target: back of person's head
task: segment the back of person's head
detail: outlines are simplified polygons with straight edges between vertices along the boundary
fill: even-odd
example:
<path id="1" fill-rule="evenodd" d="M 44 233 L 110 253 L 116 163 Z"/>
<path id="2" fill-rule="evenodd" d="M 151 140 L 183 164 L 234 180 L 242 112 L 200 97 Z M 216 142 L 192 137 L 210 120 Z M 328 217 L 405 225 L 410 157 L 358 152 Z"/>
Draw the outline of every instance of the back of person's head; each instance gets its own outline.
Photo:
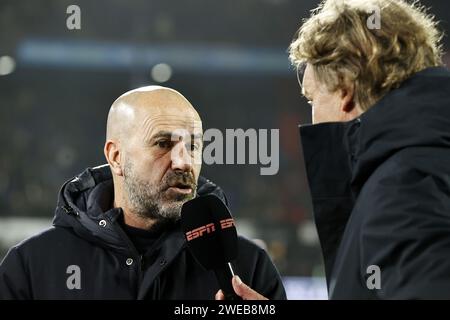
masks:
<path id="1" fill-rule="evenodd" d="M 311 17 L 305 20 L 289 48 L 291 62 L 298 67 L 307 64 L 312 66 L 317 79 L 325 84 L 330 91 L 341 89 L 354 85 L 354 101 L 365 111 L 392 89 L 400 87 L 401 83 L 415 73 L 429 67 L 442 65 L 442 49 L 440 43 L 443 34 L 438 30 L 433 16 L 427 14 L 426 9 L 416 2 L 410 3 L 403 0 L 327 0 L 322 2 L 318 8 L 313 11 Z"/>

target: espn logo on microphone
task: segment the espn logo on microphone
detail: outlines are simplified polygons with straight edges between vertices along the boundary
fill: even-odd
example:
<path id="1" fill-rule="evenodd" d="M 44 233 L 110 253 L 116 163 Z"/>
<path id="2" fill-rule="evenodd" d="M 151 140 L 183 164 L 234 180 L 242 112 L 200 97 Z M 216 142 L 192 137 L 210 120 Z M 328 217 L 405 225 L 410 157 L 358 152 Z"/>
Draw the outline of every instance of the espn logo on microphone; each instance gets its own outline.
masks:
<path id="1" fill-rule="evenodd" d="M 220 221 L 221 229 L 224 229 L 234 226 L 234 220 L 231 218 L 227 218 L 229 219 L 225 219 Z"/>
<path id="2" fill-rule="evenodd" d="M 215 230 L 215 226 L 213 223 L 209 223 L 209 224 L 202 226 L 186 233 L 187 242 L 188 241 L 190 241 L 200 237 L 204 235 L 204 234 L 208 234 L 214 232 Z"/>
<path id="3" fill-rule="evenodd" d="M 187 241 L 190 241 L 203 236 L 203 235 L 215 232 L 215 227 L 214 223 L 209 223 L 209 224 L 199 227 L 190 231 L 186 232 L 186 237 Z M 229 219 L 224 219 L 220 221 L 220 226 L 222 230 L 234 226 L 234 220 L 231 218 L 227 218 Z"/>

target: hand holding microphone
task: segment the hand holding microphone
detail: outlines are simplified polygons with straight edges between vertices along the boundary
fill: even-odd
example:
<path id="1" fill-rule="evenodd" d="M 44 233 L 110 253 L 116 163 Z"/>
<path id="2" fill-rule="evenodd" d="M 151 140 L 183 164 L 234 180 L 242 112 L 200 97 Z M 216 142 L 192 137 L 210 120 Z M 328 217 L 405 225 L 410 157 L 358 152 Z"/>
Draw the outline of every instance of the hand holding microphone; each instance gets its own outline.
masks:
<path id="1" fill-rule="evenodd" d="M 255 291 L 242 282 L 242 280 L 238 277 L 240 276 L 234 276 L 232 280 L 232 285 L 235 292 L 241 299 L 246 300 L 268 300 L 268 299 Z M 216 293 L 215 298 L 217 300 L 226 300 L 224 293 L 220 290 Z"/>
<path id="2" fill-rule="evenodd" d="M 181 213 L 181 225 L 187 241 L 188 248 L 194 257 L 205 269 L 214 271 L 216 278 L 226 300 L 242 300 L 234 291 L 232 285 L 232 278 L 235 274 L 233 268 L 232 261 L 236 259 L 238 246 L 237 234 L 233 219 L 226 205 L 217 197 L 213 195 L 205 195 L 189 201 L 184 204 Z"/>
<path id="3" fill-rule="evenodd" d="M 181 213 L 181 225 L 186 237 L 188 248 L 197 261 L 206 269 L 214 271 L 219 284 L 220 289 L 215 296 L 215 300 L 268 300 L 266 298 L 255 291 L 242 282 L 239 276 L 235 275 L 231 261 L 235 260 L 237 256 L 237 233 L 233 219 L 226 205 L 217 197 L 213 195 L 207 195 L 190 200 L 184 204 Z"/>

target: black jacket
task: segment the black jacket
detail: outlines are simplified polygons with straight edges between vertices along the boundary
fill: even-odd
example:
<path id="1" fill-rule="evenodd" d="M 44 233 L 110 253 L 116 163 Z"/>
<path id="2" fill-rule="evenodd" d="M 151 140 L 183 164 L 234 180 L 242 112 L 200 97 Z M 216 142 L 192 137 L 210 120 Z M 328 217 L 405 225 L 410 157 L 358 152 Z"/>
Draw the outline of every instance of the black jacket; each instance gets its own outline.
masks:
<path id="1" fill-rule="evenodd" d="M 378 299 L 450 298 L 450 72 L 443 68 L 429 68 L 416 74 L 388 94 L 359 118 L 345 123 L 326 123 L 300 127 L 301 140 L 313 204 L 316 224 L 323 252 L 330 299 Z M 379 267 L 381 277 L 380 288 L 369 289 L 367 282 L 374 284 L 375 271 L 366 269 L 373 265 Z"/>
<path id="2" fill-rule="evenodd" d="M 111 174 L 108 165 L 87 170 L 75 178 L 64 184 L 60 193 L 52 228 L 23 242 L 10 250 L 0 266 L 0 299 L 212 299 L 219 288 L 213 272 L 204 270 L 196 261 L 186 248 L 184 234 L 180 231 L 179 223 L 166 230 L 161 239 L 143 257 L 139 254 L 119 223 L 122 213 L 121 209 L 111 209 L 113 189 Z M 238 248 L 239 252 L 235 265 L 235 271 L 244 281 L 263 294 L 273 299 L 285 299 L 285 292 L 279 275 L 266 252 L 240 236 Z M 214 193 L 226 201 L 225 197 L 221 189 L 208 180 L 200 177 L 199 181 L 198 194 Z"/>

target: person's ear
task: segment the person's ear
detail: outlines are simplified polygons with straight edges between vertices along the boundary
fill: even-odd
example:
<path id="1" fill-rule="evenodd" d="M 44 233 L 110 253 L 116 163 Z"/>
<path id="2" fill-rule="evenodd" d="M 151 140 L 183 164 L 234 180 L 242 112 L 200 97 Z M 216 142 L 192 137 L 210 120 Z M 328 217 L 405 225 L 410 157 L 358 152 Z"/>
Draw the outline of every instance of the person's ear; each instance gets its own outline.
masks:
<path id="1" fill-rule="evenodd" d="M 341 89 L 340 91 L 340 95 L 341 101 L 340 106 L 340 110 L 346 113 L 350 113 L 355 109 L 356 105 L 354 99 L 354 88 L 352 87 L 347 87 L 349 88 Z"/>
<path id="2" fill-rule="evenodd" d="M 119 176 L 123 176 L 123 173 L 121 159 L 122 152 L 121 154 L 118 142 L 112 140 L 108 140 L 105 144 L 104 149 L 104 153 L 108 163 L 109 163 L 111 170 L 115 175 Z"/>

